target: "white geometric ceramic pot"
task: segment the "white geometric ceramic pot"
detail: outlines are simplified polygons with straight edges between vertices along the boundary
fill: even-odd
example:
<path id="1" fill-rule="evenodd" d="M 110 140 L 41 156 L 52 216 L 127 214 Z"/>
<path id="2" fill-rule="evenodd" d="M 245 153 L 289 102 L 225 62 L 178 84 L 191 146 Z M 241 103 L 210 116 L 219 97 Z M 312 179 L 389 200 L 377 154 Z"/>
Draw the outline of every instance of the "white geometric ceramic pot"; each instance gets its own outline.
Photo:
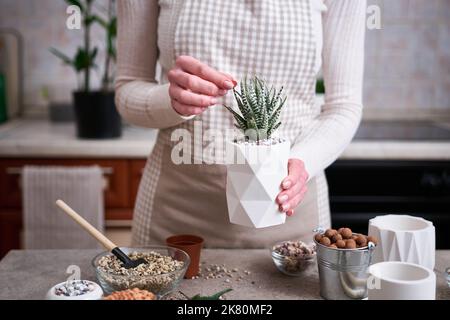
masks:
<path id="1" fill-rule="evenodd" d="M 286 216 L 278 210 L 278 206 L 275 200 L 280 191 L 280 185 L 283 179 L 287 176 L 288 172 L 287 168 L 290 151 L 290 144 L 287 140 L 271 145 L 260 145 L 245 143 L 240 143 L 228 142 L 227 149 L 227 154 L 231 151 L 234 156 L 232 161 L 228 161 L 227 168 L 227 185 L 226 190 L 229 218 L 231 223 L 237 224 L 254 228 L 263 228 L 282 224 L 285 222 Z"/>
<path id="2" fill-rule="evenodd" d="M 435 228 L 431 222 L 419 217 L 415 217 L 407 215 L 386 215 L 376 217 L 370 220 L 369 225 L 369 235 L 377 237 L 379 242 L 374 251 L 373 261 L 374 263 L 386 261 L 397 261 L 413 263 L 426 267 L 433 270 L 435 263 Z"/>

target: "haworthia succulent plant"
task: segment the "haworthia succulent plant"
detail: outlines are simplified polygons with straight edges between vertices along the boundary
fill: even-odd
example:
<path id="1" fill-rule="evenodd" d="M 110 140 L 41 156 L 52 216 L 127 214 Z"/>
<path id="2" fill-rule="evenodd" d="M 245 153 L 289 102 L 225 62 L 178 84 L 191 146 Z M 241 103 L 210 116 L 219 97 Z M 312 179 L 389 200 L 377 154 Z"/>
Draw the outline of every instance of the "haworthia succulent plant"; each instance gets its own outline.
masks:
<path id="1" fill-rule="evenodd" d="M 240 91 L 233 89 L 234 96 L 240 113 L 225 105 L 225 106 L 232 114 L 236 121 L 236 127 L 242 131 L 248 139 L 258 141 L 270 138 L 273 133 L 281 124 L 279 120 L 282 109 L 286 101 L 287 97 L 283 97 L 283 88 L 276 90 L 273 86 L 269 87 L 263 80 L 255 76 L 249 79 L 245 78 L 240 82 Z M 252 131 L 255 134 L 247 134 Z"/>

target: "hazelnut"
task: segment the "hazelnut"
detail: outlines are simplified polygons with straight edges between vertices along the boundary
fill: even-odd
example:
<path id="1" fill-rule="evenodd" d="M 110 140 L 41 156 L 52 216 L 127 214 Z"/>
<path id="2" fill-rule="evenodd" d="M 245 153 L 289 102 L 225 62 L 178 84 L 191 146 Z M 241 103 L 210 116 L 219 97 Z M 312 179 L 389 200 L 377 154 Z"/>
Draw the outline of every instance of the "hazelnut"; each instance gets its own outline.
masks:
<path id="1" fill-rule="evenodd" d="M 367 239 L 367 243 L 370 242 L 374 243 L 376 246 L 378 243 L 378 239 L 376 237 L 372 236 L 368 236 Z"/>
<path id="2" fill-rule="evenodd" d="M 356 247 L 356 242 L 352 239 L 348 239 L 346 242 L 346 249 L 355 249 Z"/>
<path id="3" fill-rule="evenodd" d="M 331 244 L 331 240 L 328 237 L 324 236 L 323 236 L 320 241 L 320 245 L 321 244 L 325 246 L 329 246 Z"/>
<path id="4" fill-rule="evenodd" d="M 346 243 L 345 241 L 341 239 L 342 240 L 338 240 L 336 243 L 336 245 L 337 247 L 342 249 L 346 247 Z"/>
<path id="5" fill-rule="evenodd" d="M 315 235 L 314 238 L 316 242 L 320 242 L 321 238 L 322 240 L 323 235 L 319 233 Z"/>
<path id="6" fill-rule="evenodd" d="M 342 235 L 341 235 L 338 233 L 337 233 L 333 235 L 331 239 L 332 242 L 335 243 L 339 240 L 342 240 Z"/>
<path id="7" fill-rule="evenodd" d="M 337 232 L 337 231 L 333 229 L 327 229 L 325 233 L 325 236 L 329 238 L 332 238 L 334 234 L 335 235 Z"/>
<path id="8" fill-rule="evenodd" d="M 330 248 L 337 249 L 338 247 L 337 248 L 336 244 L 332 244 L 328 247 Z"/>
<path id="9" fill-rule="evenodd" d="M 342 231 L 346 228 L 341 227 L 343 228 L 339 228 L 338 231 L 339 234 L 342 234 Z"/>
<path id="10" fill-rule="evenodd" d="M 367 244 L 367 240 L 365 236 L 363 235 L 358 235 L 355 240 L 357 245 L 361 247 L 365 247 Z"/>
<path id="11" fill-rule="evenodd" d="M 349 228 L 344 228 L 341 233 L 341 234 L 344 240 L 345 239 L 351 239 L 352 235 L 352 230 Z"/>

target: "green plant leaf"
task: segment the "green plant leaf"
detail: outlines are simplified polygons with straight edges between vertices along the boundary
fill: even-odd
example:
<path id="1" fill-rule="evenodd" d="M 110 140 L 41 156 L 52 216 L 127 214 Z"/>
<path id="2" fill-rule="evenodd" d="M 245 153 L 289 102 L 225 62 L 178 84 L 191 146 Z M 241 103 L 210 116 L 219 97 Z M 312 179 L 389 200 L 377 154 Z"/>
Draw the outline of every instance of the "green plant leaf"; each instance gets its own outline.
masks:
<path id="1" fill-rule="evenodd" d="M 220 297 L 229 292 L 233 290 L 230 288 L 228 288 L 210 296 L 202 296 L 199 294 L 196 295 L 190 298 L 190 300 L 219 300 Z"/>
<path id="2" fill-rule="evenodd" d="M 236 120 L 236 127 L 240 129 L 247 135 L 247 130 L 252 129 L 254 132 L 248 134 L 253 136 L 247 138 L 254 140 L 259 140 L 265 138 L 270 138 L 270 134 L 276 130 L 281 124 L 279 120 L 282 108 L 285 104 L 287 97 L 282 97 L 283 88 L 277 91 L 273 86 L 269 87 L 264 80 L 254 75 L 251 79 L 243 78 L 240 83 L 240 92 L 237 90 L 233 90 L 235 99 L 241 115 L 228 106 L 227 109 L 232 113 Z"/>
<path id="3" fill-rule="evenodd" d="M 91 22 L 95 22 L 97 23 L 101 26 L 106 30 L 108 29 L 108 24 L 104 19 L 99 16 L 94 14 L 89 18 L 93 21 Z"/>
<path id="4" fill-rule="evenodd" d="M 117 35 L 117 17 L 113 17 L 110 22 L 108 26 L 108 32 L 111 37 L 116 37 Z"/>
<path id="5" fill-rule="evenodd" d="M 96 22 L 96 17 L 98 16 L 94 15 L 90 15 L 90 16 L 85 17 L 84 21 L 84 25 L 86 26 L 90 26 L 91 25 L 95 22 Z"/>
<path id="6" fill-rule="evenodd" d="M 81 3 L 80 1 L 76 0 L 64 0 L 70 5 L 74 5 L 79 7 L 81 12 L 84 12 L 85 8 L 84 7 Z"/>
<path id="7" fill-rule="evenodd" d="M 280 127 L 281 123 L 282 122 L 278 122 L 275 126 L 268 131 L 267 135 L 270 137 L 273 133 L 274 132 Z"/>
<path id="8" fill-rule="evenodd" d="M 235 119 L 238 125 L 237 127 L 244 131 L 245 131 L 246 127 L 246 122 L 244 118 L 231 108 L 225 105 L 223 106 L 228 109 L 231 112 Z"/>
<path id="9" fill-rule="evenodd" d="M 74 61 L 66 55 L 57 49 L 52 47 L 48 49 L 52 54 L 61 59 L 65 64 L 72 65 L 72 66 L 74 65 Z"/>
<path id="10" fill-rule="evenodd" d="M 76 71 L 79 72 L 88 68 L 91 67 L 95 66 L 94 60 L 98 52 L 98 48 L 93 48 L 91 52 L 87 53 L 85 49 L 79 47 L 75 57 L 74 62 L 73 64 Z"/>
<path id="11" fill-rule="evenodd" d="M 243 117 L 246 118 L 250 116 L 251 112 L 251 110 L 248 105 L 243 102 L 239 93 L 234 89 L 233 88 L 233 93 L 239 109 Z"/>

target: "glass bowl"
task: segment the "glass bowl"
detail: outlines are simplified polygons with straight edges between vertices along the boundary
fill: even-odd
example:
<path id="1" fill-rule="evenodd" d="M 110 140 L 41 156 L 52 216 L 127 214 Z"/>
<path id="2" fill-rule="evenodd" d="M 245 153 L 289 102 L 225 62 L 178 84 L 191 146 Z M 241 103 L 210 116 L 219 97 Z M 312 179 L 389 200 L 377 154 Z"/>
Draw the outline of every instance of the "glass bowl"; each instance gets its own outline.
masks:
<path id="1" fill-rule="evenodd" d="M 299 276 L 304 270 L 308 269 L 311 265 L 315 265 L 316 255 L 316 250 L 311 254 L 307 254 L 296 256 L 287 256 L 276 252 L 275 248 L 280 245 L 288 241 L 282 241 L 273 245 L 270 250 L 273 261 L 278 270 L 284 274 L 291 276 Z"/>
<path id="2" fill-rule="evenodd" d="M 138 276 L 134 275 L 119 275 L 112 272 L 106 272 L 99 268 L 99 261 L 103 256 L 113 255 L 109 252 L 103 252 L 94 257 L 92 261 L 92 264 L 96 272 L 96 276 L 99 283 L 105 293 L 110 294 L 115 291 L 137 288 L 146 290 L 151 292 L 158 296 L 159 298 L 174 290 L 183 278 L 190 263 L 190 259 L 187 253 L 179 249 L 165 246 L 147 246 L 149 247 L 133 248 L 120 247 L 120 249 L 127 254 L 134 252 L 141 252 L 146 253 L 155 252 L 165 256 L 169 256 L 176 260 L 183 262 L 183 266 L 175 271 L 153 275 Z"/>

